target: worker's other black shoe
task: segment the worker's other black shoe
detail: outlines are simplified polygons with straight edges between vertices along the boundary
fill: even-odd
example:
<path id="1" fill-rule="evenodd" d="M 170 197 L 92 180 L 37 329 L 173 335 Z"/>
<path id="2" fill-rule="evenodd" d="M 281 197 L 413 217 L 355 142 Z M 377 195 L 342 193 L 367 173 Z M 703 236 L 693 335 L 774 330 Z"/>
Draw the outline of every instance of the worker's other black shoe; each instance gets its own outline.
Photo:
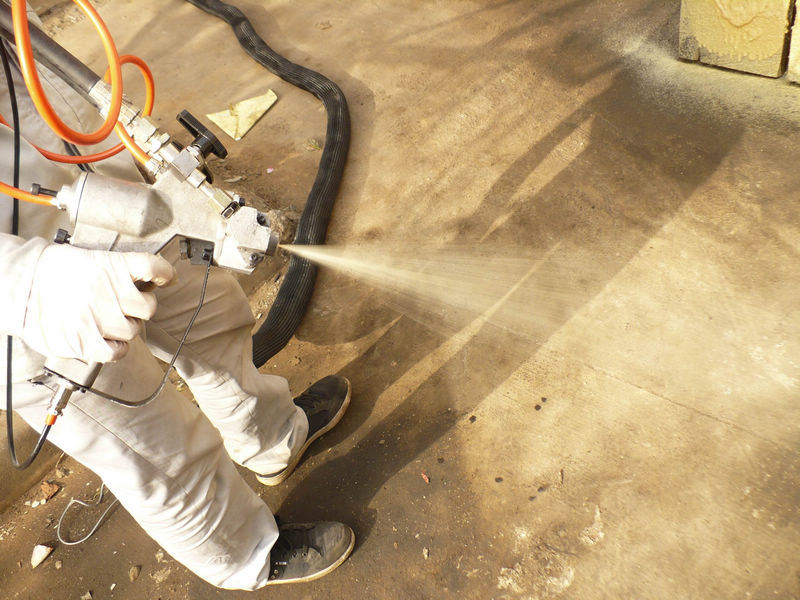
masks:
<path id="1" fill-rule="evenodd" d="M 351 388 L 350 383 L 346 378 L 334 375 L 330 375 L 313 384 L 299 396 L 293 402 L 304 411 L 308 420 L 309 428 L 306 440 L 298 452 L 292 456 L 286 468 L 274 474 L 260 474 L 256 475 L 258 481 L 265 485 L 272 486 L 280 484 L 290 475 L 302 458 L 308 447 L 317 439 L 336 425 L 341 419 L 349 404 L 351 395 Z"/>
<path id="2" fill-rule="evenodd" d="M 270 572 L 268 585 L 303 582 L 317 579 L 333 571 L 346 560 L 354 548 L 355 536 L 351 528 L 339 522 L 317 522 L 319 523 L 289 524 L 279 526 L 279 536 L 270 553 Z"/>

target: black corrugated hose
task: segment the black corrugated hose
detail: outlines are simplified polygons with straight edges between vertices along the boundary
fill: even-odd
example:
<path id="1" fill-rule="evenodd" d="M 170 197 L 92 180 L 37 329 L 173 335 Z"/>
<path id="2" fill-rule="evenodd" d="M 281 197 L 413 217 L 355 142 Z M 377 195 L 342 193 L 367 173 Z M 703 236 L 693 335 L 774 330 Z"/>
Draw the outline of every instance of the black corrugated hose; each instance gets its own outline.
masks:
<path id="1" fill-rule="evenodd" d="M 350 137 L 350 121 L 346 99 L 338 86 L 320 74 L 293 63 L 274 52 L 257 34 L 249 21 L 239 9 L 218 0 L 186 0 L 201 9 L 226 21 L 233 29 L 238 40 L 247 53 L 263 66 L 287 82 L 313 94 L 324 103 L 327 114 L 326 138 L 317 174 L 299 222 L 294 240 L 295 244 L 323 244 L 327 228 L 346 160 Z M 287 344 L 302 320 L 312 295 L 317 268 L 306 260 L 291 256 L 287 273 L 265 321 L 253 337 L 253 362 L 260 367 Z"/>

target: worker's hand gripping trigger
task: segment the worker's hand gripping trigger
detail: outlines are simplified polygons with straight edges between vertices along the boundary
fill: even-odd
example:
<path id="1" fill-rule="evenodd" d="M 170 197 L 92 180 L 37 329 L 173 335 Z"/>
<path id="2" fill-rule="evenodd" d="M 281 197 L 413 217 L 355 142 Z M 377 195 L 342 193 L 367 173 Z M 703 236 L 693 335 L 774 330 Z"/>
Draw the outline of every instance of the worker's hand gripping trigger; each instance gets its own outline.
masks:
<path id="1" fill-rule="evenodd" d="M 174 276 L 174 267 L 161 257 L 138 253 L 117 253 L 79 249 L 65 244 L 56 244 L 45 249 L 36 265 L 23 330 L 23 338 L 30 347 L 49 357 L 45 364 L 45 371 L 53 377 L 57 388 L 48 411 L 47 424 L 52 424 L 63 409 L 72 392 L 91 388 L 103 363 L 119 359 L 127 353 L 129 342 L 140 333 L 143 321 L 152 317 L 156 306 L 155 295 L 146 289 L 167 284 Z"/>

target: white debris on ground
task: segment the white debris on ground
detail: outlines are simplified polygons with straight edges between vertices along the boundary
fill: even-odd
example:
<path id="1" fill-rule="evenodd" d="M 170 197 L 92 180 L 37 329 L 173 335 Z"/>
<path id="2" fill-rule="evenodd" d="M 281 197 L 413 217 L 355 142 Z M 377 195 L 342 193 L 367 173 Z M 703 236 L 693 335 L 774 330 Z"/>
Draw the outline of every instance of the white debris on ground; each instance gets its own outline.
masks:
<path id="1" fill-rule="evenodd" d="M 592 524 L 581 531 L 578 538 L 581 543 L 587 546 L 592 546 L 602 541 L 605 535 L 603 531 L 603 525 L 599 506 L 596 506 L 594 520 Z"/>
<path id="2" fill-rule="evenodd" d="M 31 565 L 34 569 L 45 560 L 52 552 L 54 548 L 50 546 L 40 544 L 35 546 L 32 553 L 31 560 Z"/>
<path id="3" fill-rule="evenodd" d="M 278 96 L 270 89 L 266 94 L 241 101 L 231 105 L 225 110 L 214 113 L 205 115 L 232 138 L 237 141 L 241 139 L 276 101 Z"/>

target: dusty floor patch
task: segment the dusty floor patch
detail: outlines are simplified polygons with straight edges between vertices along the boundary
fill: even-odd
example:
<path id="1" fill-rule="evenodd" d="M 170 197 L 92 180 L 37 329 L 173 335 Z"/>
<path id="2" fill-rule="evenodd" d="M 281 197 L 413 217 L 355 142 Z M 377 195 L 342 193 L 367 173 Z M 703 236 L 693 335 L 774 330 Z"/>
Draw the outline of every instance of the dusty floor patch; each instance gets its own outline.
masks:
<path id="1" fill-rule="evenodd" d="M 479 321 L 454 335 L 400 313 L 361 283 L 323 269 L 309 312 L 293 343 L 264 367 L 287 376 L 294 391 L 330 371 L 349 376 L 355 389 L 349 413 L 284 486 L 258 492 L 285 519 L 341 519 L 355 526 L 359 547 L 342 569 L 319 582 L 281 589 L 281 597 L 450 598 L 800 597 L 796 557 L 800 551 L 800 409 L 798 405 L 800 210 L 793 194 L 800 185 L 797 102 L 791 86 L 673 61 L 679 15 L 673 3 L 460 2 L 430 5 L 422 22 L 416 5 L 315 0 L 305 4 L 240 2 L 272 47 L 336 80 L 348 97 L 354 126 L 348 166 L 328 236 L 330 243 L 454 243 L 550 251 L 548 266 L 567 265 L 574 285 L 559 302 L 519 309 L 552 315 L 524 337 Z M 301 211 L 320 156 L 306 141 L 325 139 L 321 104 L 264 73 L 240 51 L 228 29 L 184 2 L 111 0 L 101 7 L 124 50 L 148 58 L 160 84 L 155 110 L 162 125 L 177 134 L 173 116 L 183 107 L 204 115 L 232 100 L 274 89 L 281 99 L 214 170 L 263 206 Z M 169 559 L 156 561 L 157 546 L 119 508 L 91 542 L 76 548 L 59 548 L 35 571 L 24 565 L 34 544 L 52 541 L 52 518 L 72 494 L 90 494 L 100 483 L 73 464 L 60 493 L 34 510 L 21 499 L 0 517 L 0 584 L 10 597 L 47 596 L 54 582 L 76 599 L 89 589 L 113 598 L 206 598 L 255 596 L 214 590 Z M 277 261 L 243 283 L 262 318 L 282 264 Z M 85 22 L 62 28 L 58 38 L 100 67 L 102 58 Z M 554 267 L 543 282 L 559 290 L 563 279 Z M 143 574 L 131 582 L 127 573 L 136 564 Z"/>

